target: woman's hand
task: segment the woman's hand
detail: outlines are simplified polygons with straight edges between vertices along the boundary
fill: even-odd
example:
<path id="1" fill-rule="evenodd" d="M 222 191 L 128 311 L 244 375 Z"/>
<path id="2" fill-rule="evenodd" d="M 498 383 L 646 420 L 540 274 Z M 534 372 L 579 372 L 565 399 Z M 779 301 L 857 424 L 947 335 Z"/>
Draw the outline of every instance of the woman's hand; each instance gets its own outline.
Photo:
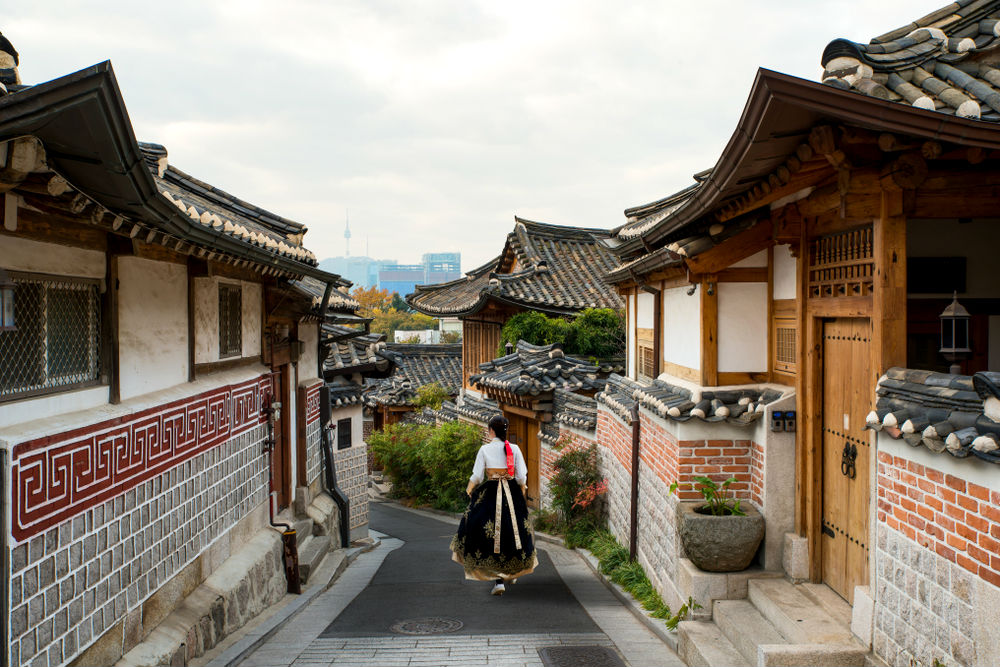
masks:
<path id="1" fill-rule="evenodd" d="M 470 481 L 468 485 L 467 486 L 466 493 L 470 498 L 475 487 L 474 483 Z"/>

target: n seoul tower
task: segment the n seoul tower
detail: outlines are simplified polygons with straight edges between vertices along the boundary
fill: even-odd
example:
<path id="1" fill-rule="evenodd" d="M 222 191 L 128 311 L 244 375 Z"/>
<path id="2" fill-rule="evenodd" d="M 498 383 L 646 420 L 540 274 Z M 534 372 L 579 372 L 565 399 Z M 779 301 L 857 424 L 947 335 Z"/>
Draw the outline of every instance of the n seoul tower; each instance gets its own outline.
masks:
<path id="1" fill-rule="evenodd" d="M 344 256 L 350 257 L 350 242 L 351 234 L 349 226 L 349 217 L 345 212 L 345 218 L 346 222 L 344 234 L 346 250 L 346 255 Z"/>

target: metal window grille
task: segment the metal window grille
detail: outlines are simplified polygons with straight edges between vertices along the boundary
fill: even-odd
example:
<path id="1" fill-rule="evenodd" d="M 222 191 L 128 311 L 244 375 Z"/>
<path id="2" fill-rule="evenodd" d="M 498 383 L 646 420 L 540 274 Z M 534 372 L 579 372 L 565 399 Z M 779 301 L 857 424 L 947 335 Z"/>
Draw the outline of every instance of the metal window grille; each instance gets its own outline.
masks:
<path id="1" fill-rule="evenodd" d="M 242 288 L 238 285 L 219 284 L 219 357 L 223 358 L 242 355 Z"/>
<path id="2" fill-rule="evenodd" d="M 337 426 L 337 439 L 338 449 L 343 449 L 350 448 L 352 444 L 352 418 L 338 420 Z"/>
<path id="3" fill-rule="evenodd" d="M 67 388 L 98 380 L 100 371 L 100 300 L 97 282 L 70 279 L 13 275 L 16 331 L 0 331 L 0 400 L 40 393 L 62 388 Z"/>

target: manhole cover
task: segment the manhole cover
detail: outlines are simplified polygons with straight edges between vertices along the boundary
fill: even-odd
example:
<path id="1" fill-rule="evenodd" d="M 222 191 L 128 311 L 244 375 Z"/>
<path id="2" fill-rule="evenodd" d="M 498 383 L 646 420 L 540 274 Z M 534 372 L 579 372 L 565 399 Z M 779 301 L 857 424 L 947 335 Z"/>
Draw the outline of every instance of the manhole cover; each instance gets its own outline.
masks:
<path id="1" fill-rule="evenodd" d="M 560 646 L 556 647 L 546 647 L 538 649 L 538 653 L 546 667 L 625 667 L 624 663 L 614 651 L 606 647 L 598 646 Z"/>
<path id="2" fill-rule="evenodd" d="M 449 633 L 459 631 L 465 624 L 459 620 L 440 617 L 427 617 L 400 621 L 394 624 L 390 627 L 390 631 L 398 634 L 413 635 L 428 635 Z"/>

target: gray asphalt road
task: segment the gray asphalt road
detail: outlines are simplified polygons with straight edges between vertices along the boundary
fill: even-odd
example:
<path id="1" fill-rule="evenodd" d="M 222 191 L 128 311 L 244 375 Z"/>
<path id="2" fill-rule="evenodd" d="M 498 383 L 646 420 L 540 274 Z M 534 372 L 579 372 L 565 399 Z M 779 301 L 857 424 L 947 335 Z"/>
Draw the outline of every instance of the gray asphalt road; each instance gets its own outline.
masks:
<path id="1" fill-rule="evenodd" d="M 490 583 L 465 580 L 461 566 L 451 561 L 448 547 L 455 529 L 452 525 L 403 510 L 388 504 L 372 503 L 370 524 L 373 529 L 404 541 L 405 545 L 389 554 L 369 585 L 321 634 L 323 638 L 346 637 L 372 637 L 393 635 L 388 628 L 399 621 L 429 617 L 441 617 L 460 620 L 465 626 L 456 634 L 592 633 L 601 632 L 563 582 L 546 553 L 539 551 L 539 566 L 533 574 L 508 587 L 505 596 L 490 596 Z"/>

